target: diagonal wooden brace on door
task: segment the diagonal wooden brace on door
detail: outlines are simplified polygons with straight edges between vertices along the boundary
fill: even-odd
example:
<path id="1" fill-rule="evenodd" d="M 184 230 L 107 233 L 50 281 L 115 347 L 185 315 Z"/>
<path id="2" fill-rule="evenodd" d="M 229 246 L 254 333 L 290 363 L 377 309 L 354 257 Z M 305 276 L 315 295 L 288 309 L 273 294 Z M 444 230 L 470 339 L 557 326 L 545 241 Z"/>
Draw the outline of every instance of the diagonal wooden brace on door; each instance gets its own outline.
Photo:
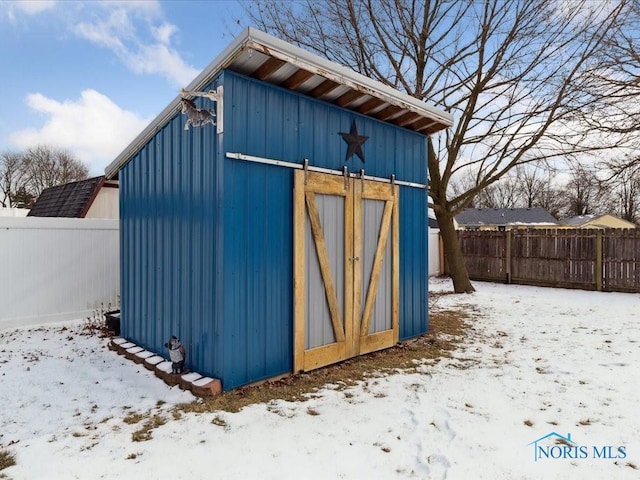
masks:
<path id="1" fill-rule="evenodd" d="M 375 254 L 370 282 L 367 291 L 366 300 L 362 316 L 360 335 L 364 336 L 368 334 L 373 307 L 378 289 L 378 286 L 384 253 L 391 228 L 391 221 L 394 205 L 394 201 L 386 201 L 379 232 L 377 246 Z"/>
<path id="2" fill-rule="evenodd" d="M 323 281 L 334 333 L 336 341 L 341 342 L 345 340 L 344 330 L 342 326 L 336 293 L 327 250 L 319 213 L 315 201 L 315 194 L 312 192 L 306 192 L 305 197 L 313 238 L 315 245 Z"/>

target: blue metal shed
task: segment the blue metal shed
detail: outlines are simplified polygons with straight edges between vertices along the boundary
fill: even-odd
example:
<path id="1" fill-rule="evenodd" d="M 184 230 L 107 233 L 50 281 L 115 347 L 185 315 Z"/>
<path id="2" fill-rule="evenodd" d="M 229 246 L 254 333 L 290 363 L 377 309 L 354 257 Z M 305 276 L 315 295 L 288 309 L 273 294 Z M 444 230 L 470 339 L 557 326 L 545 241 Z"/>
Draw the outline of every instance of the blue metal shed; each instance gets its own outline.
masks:
<path id="1" fill-rule="evenodd" d="M 121 335 L 152 351 L 161 352 L 170 334 L 179 336 L 187 348 L 187 367 L 221 380 L 225 390 L 286 373 L 308 370 L 391 345 L 427 331 L 427 247 L 426 136 L 453 124 L 451 116 L 370 79 L 254 29 L 247 29 L 183 91 L 182 97 L 190 98 L 197 109 L 217 113 L 216 125 L 186 126 L 187 117 L 181 113 L 179 96 L 105 169 L 107 178 L 119 177 L 121 230 Z"/>

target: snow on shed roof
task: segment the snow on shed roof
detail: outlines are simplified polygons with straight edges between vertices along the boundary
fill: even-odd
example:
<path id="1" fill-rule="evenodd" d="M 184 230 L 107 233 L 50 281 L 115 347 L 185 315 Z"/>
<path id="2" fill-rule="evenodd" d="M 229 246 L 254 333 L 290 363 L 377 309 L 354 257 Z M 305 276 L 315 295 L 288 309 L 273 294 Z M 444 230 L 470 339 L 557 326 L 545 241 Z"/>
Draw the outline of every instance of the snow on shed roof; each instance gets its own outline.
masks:
<path id="1" fill-rule="evenodd" d="M 186 91 L 199 91 L 223 70 L 227 69 L 313 97 L 426 135 L 445 129 L 453 124 L 452 115 L 429 105 L 415 98 L 333 62 L 253 28 L 247 28 L 212 62 L 186 87 Z M 142 148 L 161 126 L 173 117 L 180 105 L 179 94 L 133 141 L 105 170 L 106 178 L 114 178 L 121 167 Z"/>

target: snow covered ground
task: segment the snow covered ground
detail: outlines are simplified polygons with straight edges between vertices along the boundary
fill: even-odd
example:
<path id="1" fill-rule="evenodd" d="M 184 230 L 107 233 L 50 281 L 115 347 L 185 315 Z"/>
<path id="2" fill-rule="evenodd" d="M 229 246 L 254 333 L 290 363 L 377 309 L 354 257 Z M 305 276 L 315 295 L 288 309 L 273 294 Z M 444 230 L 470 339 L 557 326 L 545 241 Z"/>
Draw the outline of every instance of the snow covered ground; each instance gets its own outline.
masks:
<path id="1" fill-rule="evenodd" d="M 17 464 L 0 472 L 10 479 L 126 479 L 131 478 L 220 479 L 380 479 L 403 478 L 439 479 L 640 478 L 640 374 L 637 363 L 640 358 L 640 295 L 589 292 L 502 285 L 476 282 L 474 295 L 446 295 L 437 300 L 438 309 L 463 304 L 473 311 L 474 328 L 453 359 L 417 363 L 417 372 L 370 376 L 356 387 L 344 388 L 332 384 L 305 402 L 278 401 L 250 406 L 237 413 L 187 414 L 176 420 L 171 414 L 173 404 L 193 400 L 191 394 L 167 386 L 147 370 L 106 349 L 106 340 L 81 334 L 82 322 L 0 332 L 0 447 L 15 453 Z M 167 422 L 152 431 L 152 440 L 133 442 L 132 435 L 149 418 L 165 418 Z M 432 291 L 450 290 L 449 281 L 433 280 Z M 137 412 L 146 416 L 140 423 L 126 423 Z M 570 436 L 571 443 L 560 443 Z"/>

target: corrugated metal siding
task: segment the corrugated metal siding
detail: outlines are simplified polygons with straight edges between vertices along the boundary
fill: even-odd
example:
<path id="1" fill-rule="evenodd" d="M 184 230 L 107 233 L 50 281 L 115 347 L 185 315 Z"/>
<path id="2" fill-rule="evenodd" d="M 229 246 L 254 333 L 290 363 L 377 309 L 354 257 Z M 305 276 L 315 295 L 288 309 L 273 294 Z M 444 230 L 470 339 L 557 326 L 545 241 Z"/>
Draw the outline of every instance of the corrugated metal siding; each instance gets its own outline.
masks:
<path id="1" fill-rule="evenodd" d="M 310 165 L 337 170 L 341 170 L 345 164 L 353 173 L 364 169 L 366 174 L 384 178 L 396 174 L 396 179 L 424 184 L 426 180 L 426 138 L 422 135 L 304 96 L 225 71 L 225 128 L 230 127 L 226 130 L 225 145 L 226 151 L 301 163 L 304 158 L 309 159 Z M 359 135 L 369 136 L 363 147 L 366 163 L 355 156 L 345 162 L 347 144 L 338 133 L 349 132 L 354 118 Z M 238 127 L 251 130 L 254 135 L 249 138 L 234 135 Z"/>
<path id="2" fill-rule="evenodd" d="M 178 113 L 120 172 L 121 217 L 122 325 L 122 334 L 140 345 L 157 352 L 164 352 L 163 345 L 173 333 L 181 338 L 187 349 L 187 366 L 198 369 L 208 375 L 218 376 L 220 366 L 214 359 L 216 343 L 215 302 L 215 258 L 216 247 L 215 224 L 217 215 L 215 161 L 217 145 L 215 129 L 197 128 L 183 131 L 185 118 Z"/>
<path id="3" fill-rule="evenodd" d="M 292 270 L 292 183 L 291 172 L 277 167 L 227 161 L 225 166 L 224 229 L 224 264 L 223 281 L 224 301 L 223 316 L 225 324 L 224 337 L 224 370 L 223 385 L 225 389 L 292 371 Z"/>
<path id="4" fill-rule="evenodd" d="M 222 276 L 224 332 L 224 367 L 223 388 L 226 389 L 292 371 L 293 315 L 293 252 L 292 226 L 293 176 L 289 169 L 224 159 L 223 197 L 224 265 Z M 286 94 L 254 84 L 234 81 L 234 75 L 224 72 L 225 106 L 224 147 L 226 151 L 233 151 L 233 146 L 240 145 L 240 150 L 258 152 L 260 156 L 280 155 L 284 152 L 291 152 L 291 129 L 295 130 L 297 125 L 296 111 Z"/>
<path id="5" fill-rule="evenodd" d="M 291 371 L 293 314 L 292 309 L 292 173 L 289 169 L 248 163 L 224 158 L 224 265 L 225 369 L 224 388 Z M 387 178 L 395 173 L 398 180 L 426 183 L 426 137 L 366 117 L 226 71 L 223 80 L 225 91 L 225 129 L 224 152 L 234 152 L 295 162 L 308 158 L 311 165 L 340 170 L 345 163 L 346 144 L 339 133 L 349 131 L 354 117 L 360 135 L 370 136 L 364 147 L 366 164 L 354 157 L 346 162 L 351 171 L 365 170 L 366 174 Z M 401 199 L 406 196 L 409 210 L 400 216 L 401 258 L 401 300 L 400 311 L 401 337 L 407 338 L 427 331 L 426 195 L 424 190 L 402 189 Z"/>
<path id="6" fill-rule="evenodd" d="M 345 163 L 346 144 L 339 133 L 350 131 L 351 122 L 355 117 L 359 135 L 370 136 L 363 148 L 366 160 L 364 164 L 355 156 L 346 162 L 351 172 L 364 168 L 366 174 L 386 178 L 395 173 L 396 179 L 424 184 L 426 180 L 426 137 L 388 124 L 247 78 L 231 72 L 225 72 L 225 150 L 295 162 L 308 158 L 310 165 L 339 170 Z M 427 216 L 425 191 L 413 188 L 401 187 L 400 200 L 400 338 L 408 338 L 426 332 L 428 327 L 427 300 Z M 270 176 L 282 178 L 281 188 L 290 196 L 291 174 L 286 168 L 255 166 L 252 174 L 261 177 L 268 171 Z M 283 199 L 274 208 L 287 205 L 280 213 L 280 222 L 291 217 L 289 202 Z M 225 164 L 239 168 L 240 161 L 227 159 Z M 284 304 L 279 311 L 286 311 Z M 283 343 L 282 348 L 291 348 Z M 289 231 L 283 233 L 290 236 Z"/>
<path id="7" fill-rule="evenodd" d="M 427 194 L 425 190 L 400 186 L 400 220 L 399 224 L 400 246 L 400 303 L 399 307 L 400 339 L 405 339 L 425 333 L 428 329 L 428 271 Z"/>
<path id="8" fill-rule="evenodd" d="M 291 371 L 293 356 L 293 174 L 290 169 L 227 159 L 226 151 L 299 162 L 308 157 L 312 165 L 341 170 L 347 146 L 338 132 L 348 132 L 355 116 L 359 133 L 371 137 L 365 145 L 366 165 L 355 156 L 346 163 L 352 171 L 365 167 L 366 174 L 388 178 L 394 172 L 399 180 L 424 183 L 426 175 L 426 141 L 419 135 L 227 71 L 218 79 L 224 86 L 224 133 L 218 137 L 214 128 L 194 128 L 183 132 L 185 118 L 178 113 L 120 172 L 122 247 L 122 334 L 144 347 L 160 352 L 169 335 L 178 335 L 188 347 L 187 365 L 202 373 L 221 378 L 224 390 Z M 401 301 L 400 310 L 401 338 L 406 338 L 426 331 L 426 192 L 414 189 L 401 190 Z M 199 106 L 211 107 L 207 100 L 197 99 Z"/>

